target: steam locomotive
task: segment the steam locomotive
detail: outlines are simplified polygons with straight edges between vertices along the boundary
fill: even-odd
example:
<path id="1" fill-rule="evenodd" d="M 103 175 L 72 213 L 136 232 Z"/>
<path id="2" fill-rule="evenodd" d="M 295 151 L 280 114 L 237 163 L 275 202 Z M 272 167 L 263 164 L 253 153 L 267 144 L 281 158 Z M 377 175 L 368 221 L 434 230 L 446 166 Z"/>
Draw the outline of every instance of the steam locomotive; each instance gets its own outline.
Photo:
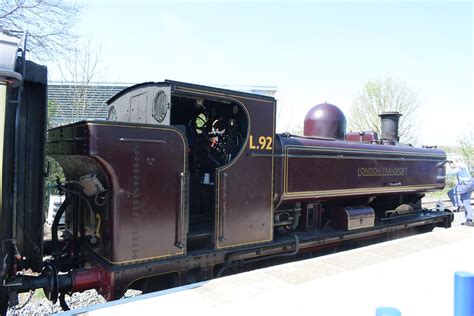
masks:
<path id="1" fill-rule="evenodd" d="M 2 312 L 18 303 L 18 293 L 42 288 L 51 301 L 59 300 L 63 308 L 68 309 L 64 295 L 94 288 L 108 300 L 119 299 L 128 288 L 152 291 L 214 278 L 260 261 L 295 255 L 362 239 L 389 238 L 395 233 L 409 230 L 428 231 L 437 226 L 450 228 L 453 214 L 446 210 L 422 209 L 421 200 L 425 193 L 442 189 L 445 184 L 445 152 L 434 148 L 421 148 L 400 144 L 397 136 L 399 112 L 382 113 L 382 137 L 373 132 L 346 132 L 346 120 L 342 111 L 333 105 L 325 103 L 313 107 L 305 117 L 304 136 L 276 133 L 276 100 L 272 97 L 174 81 L 148 82 L 127 88 L 108 101 L 108 120 L 84 121 L 51 129 L 46 140 L 47 98 L 47 69 L 29 61 L 15 39 L 4 36 L 1 45 L 5 52 L 0 63 L 0 97 L 2 142 L 1 253 L 2 262 L 0 296 Z M 57 185 L 66 197 L 53 220 L 51 241 L 43 238 L 44 145 L 64 170 L 66 181 Z M 63 216 L 65 227 L 61 229 L 59 223 Z M 28 269 L 36 274 L 22 273 Z"/>

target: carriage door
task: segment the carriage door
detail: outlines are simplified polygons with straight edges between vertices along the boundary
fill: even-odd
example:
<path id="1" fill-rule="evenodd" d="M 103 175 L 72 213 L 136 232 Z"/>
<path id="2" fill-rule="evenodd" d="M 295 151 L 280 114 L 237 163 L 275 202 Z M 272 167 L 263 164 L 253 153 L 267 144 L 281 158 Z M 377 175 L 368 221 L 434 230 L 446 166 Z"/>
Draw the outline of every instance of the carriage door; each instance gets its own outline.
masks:
<path id="1" fill-rule="evenodd" d="M 215 243 L 216 249 L 227 248 L 262 243 L 272 241 L 273 235 L 272 199 L 273 195 L 273 149 L 275 118 L 275 102 L 273 98 L 259 97 L 248 98 L 240 96 L 233 99 L 243 106 L 249 118 L 248 130 L 243 147 L 236 159 L 227 165 L 221 167 L 216 170 L 216 211 Z"/>

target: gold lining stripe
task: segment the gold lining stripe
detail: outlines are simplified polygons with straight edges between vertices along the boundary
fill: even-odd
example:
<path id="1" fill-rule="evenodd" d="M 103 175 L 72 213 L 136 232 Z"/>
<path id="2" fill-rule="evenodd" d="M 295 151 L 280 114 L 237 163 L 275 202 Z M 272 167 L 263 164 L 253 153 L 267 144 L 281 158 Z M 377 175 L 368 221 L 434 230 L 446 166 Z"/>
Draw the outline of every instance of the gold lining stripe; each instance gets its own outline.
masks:
<path id="1" fill-rule="evenodd" d="M 302 146 L 289 145 L 284 147 L 287 149 L 286 154 L 288 154 L 288 150 L 294 149 L 301 150 L 321 151 L 336 152 L 340 153 L 347 152 L 352 153 L 354 152 L 371 154 L 376 153 L 390 155 L 403 156 L 401 155 L 412 156 L 438 158 L 445 159 L 447 155 L 428 153 L 411 152 L 393 151 L 389 151 L 366 149 L 347 148 L 339 147 L 334 147 L 312 146 L 306 146 L 302 147 Z"/>
<path id="2" fill-rule="evenodd" d="M 276 100 L 274 103 L 272 117 L 273 121 L 273 125 L 272 138 L 273 136 L 272 144 L 273 142 L 272 151 L 272 159 L 271 178 L 271 182 L 270 203 L 270 209 L 271 207 L 270 216 L 270 225 L 271 229 L 270 234 L 270 241 L 273 241 L 273 235 L 274 231 L 273 222 L 273 208 L 274 186 L 274 172 L 275 174 L 274 161 L 275 148 L 276 136 Z"/>
<path id="3" fill-rule="evenodd" d="M 409 190 L 429 189 L 433 189 L 437 188 L 438 184 L 429 184 L 427 185 L 398 186 L 396 187 L 372 187 L 368 188 L 348 189 L 325 190 L 317 191 L 285 192 L 283 196 L 288 197 L 311 196 L 317 195 L 326 196 L 345 195 L 375 193 L 373 194 L 382 193 L 390 193 L 403 192 Z M 372 192 L 376 190 L 377 192 Z"/>

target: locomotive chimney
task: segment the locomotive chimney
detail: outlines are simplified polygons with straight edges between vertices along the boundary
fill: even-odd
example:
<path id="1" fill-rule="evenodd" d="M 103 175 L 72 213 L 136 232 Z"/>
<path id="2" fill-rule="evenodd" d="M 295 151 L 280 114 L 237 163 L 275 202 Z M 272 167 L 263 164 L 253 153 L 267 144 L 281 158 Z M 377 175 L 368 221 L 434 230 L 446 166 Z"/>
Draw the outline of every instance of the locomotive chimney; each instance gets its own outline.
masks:
<path id="1" fill-rule="evenodd" d="M 381 117 L 381 126 L 382 140 L 384 140 L 394 144 L 399 141 L 398 131 L 399 121 L 399 117 L 403 115 L 398 112 L 384 112 L 378 115 Z"/>

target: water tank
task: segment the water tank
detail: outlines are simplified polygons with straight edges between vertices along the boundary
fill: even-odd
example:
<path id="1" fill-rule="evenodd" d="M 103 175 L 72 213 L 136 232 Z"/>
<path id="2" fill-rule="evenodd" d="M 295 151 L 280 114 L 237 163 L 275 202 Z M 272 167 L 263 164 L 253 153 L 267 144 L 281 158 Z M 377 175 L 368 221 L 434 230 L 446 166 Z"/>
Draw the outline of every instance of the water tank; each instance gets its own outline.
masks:
<path id="1" fill-rule="evenodd" d="M 316 105 L 311 108 L 306 115 L 304 121 L 304 136 L 318 137 L 331 138 L 341 140 L 343 140 L 345 136 L 346 126 L 346 119 L 344 114 L 337 106 L 327 103 Z"/>

